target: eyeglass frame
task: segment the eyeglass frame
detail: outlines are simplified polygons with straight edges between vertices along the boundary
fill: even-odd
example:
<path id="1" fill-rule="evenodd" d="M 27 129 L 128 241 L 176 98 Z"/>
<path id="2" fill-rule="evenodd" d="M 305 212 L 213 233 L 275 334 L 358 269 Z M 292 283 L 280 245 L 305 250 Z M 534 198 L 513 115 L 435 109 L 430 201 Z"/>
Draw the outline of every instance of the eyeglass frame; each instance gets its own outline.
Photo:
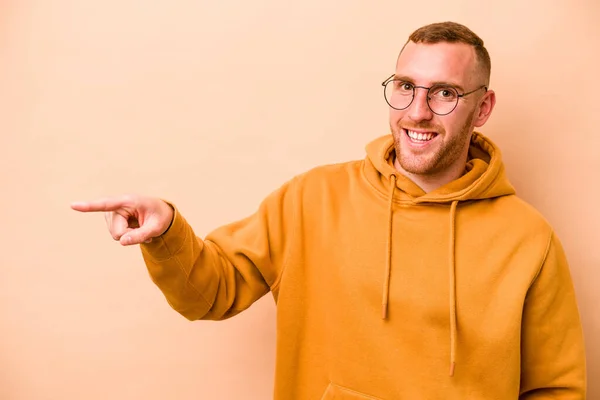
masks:
<path id="1" fill-rule="evenodd" d="M 400 79 L 392 79 L 397 74 L 393 74 L 382 82 L 384 94 L 384 98 L 387 104 L 392 108 L 396 110 L 404 110 L 410 107 L 410 106 L 414 100 L 417 88 L 427 89 L 427 103 L 428 107 L 434 114 L 442 116 L 447 115 L 451 113 L 455 110 L 458 105 L 460 99 L 481 89 L 484 88 L 486 93 L 488 89 L 487 85 L 483 85 L 473 90 L 468 92 L 460 93 L 457 88 L 449 84 L 447 85 L 435 85 L 431 87 L 420 86 L 412 84 L 411 82 L 407 82 L 413 86 L 412 89 L 413 92 L 411 100 L 406 107 L 402 108 L 397 108 L 391 105 L 387 98 L 386 93 L 386 87 L 388 83 L 395 81 L 403 81 Z M 445 113 L 438 113 L 433 110 L 429 104 L 430 98 L 429 94 L 430 94 L 431 89 L 438 86 L 446 86 L 454 90 L 457 94 L 457 98 L 454 106 L 449 112 Z"/>

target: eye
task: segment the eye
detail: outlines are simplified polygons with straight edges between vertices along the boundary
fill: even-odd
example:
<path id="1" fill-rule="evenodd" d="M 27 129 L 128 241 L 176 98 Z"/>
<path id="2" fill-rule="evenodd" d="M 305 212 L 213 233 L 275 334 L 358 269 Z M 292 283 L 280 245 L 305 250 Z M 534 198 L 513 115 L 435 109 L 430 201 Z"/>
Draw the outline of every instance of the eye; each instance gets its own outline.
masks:
<path id="1" fill-rule="evenodd" d="M 402 94 L 412 94 L 414 86 L 414 85 L 409 82 L 403 81 L 394 81 L 394 87 L 396 91 Z"/>
<path id="2" fill-rule="evenodd" d="M 454 101 L 457 99 L 458 95 L 457 91 L 454 88 L 446 86 L 438 86 L 440 87 L 435 87 L 431 89 L 431 95 L 432 99 L 439 101 Z"/>

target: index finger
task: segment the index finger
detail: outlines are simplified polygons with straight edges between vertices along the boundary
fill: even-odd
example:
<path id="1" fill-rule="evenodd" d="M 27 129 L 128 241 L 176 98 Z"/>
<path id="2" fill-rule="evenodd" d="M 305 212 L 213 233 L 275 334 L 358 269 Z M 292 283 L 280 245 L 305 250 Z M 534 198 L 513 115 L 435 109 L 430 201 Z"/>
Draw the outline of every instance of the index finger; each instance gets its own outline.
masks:
<path id="1" fill-rule="evenodd" d="M 86 202 L 82 201 L 78 201 L 71 203 L 71 208 L 77 211 L 84 212 L 104 212 L 115 211 L 119 209 L 124 207 L 127 203 L 124 198 L 105 198 Z"/>

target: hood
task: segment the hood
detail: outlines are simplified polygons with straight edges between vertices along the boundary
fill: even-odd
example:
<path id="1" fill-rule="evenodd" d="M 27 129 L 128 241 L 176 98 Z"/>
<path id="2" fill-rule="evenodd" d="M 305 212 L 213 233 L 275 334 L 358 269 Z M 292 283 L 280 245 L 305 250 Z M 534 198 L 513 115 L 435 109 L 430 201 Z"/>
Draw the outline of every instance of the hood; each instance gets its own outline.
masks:
<path id="1" fill-rule="evenodd" d="M 367 153 L 365 170 L 367 178 L 376 188 L 387 195 L 389 192 L 393 176 L 395 176 L 398 197 L 416 203 L 430 202 L 435 203 L 450 203 L 457 201 L 488 199 L 508 195 L 515 194 L 515 190 L 508 180 L 502 159 L 500 149 L 488 138 L 478 132 L 474 132 L 471 140 L 465 174 L 456 180 L 430 193 L 426 193 L 412 181 L 401 174 L 394 168 L 393 164 L 395 149 L 392 135 L 383 136 L 374 140 L 365 147 Z"/>
<path id="2" fill-rule="evenodd" d="M 396 170 L 393 164 L 395 152 L 393 137 L 389 134 L 376 139 L 366 146 L 367 155 L 364 166 L 365 177 L 374 188 L 387 196 L 389 210 L 387 224 L 386 263 L 384 277 L 382 308 L 382 318 L 386 320 L 387 316 L 391 269 L 393 231 L 394 201 L 401 201 L 416 204 L 436 203 L 448 205 L 449 213 L 448 235 L 449 239 L 448 260 L 450 344 L 450 376 L 454 375 L 456 364 L 456 353 L 458 337 L 457 327 L 455 253 L 455 221 L 459 202 L 488 199 L 515 194 L 515 190 L 507 178 L 499 149 L 489 138 L 478 132 L 474 132 L 471 139 L 467 161 L 464 174 L 457 179 L 431 192 L 427 193 L 411 180 Z"/>

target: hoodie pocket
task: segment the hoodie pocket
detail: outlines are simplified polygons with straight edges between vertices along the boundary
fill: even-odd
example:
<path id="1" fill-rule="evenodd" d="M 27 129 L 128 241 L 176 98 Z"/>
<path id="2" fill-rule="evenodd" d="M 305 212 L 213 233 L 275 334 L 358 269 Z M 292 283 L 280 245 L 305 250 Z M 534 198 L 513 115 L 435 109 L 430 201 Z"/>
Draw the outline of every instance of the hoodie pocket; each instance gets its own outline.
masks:
<path id="1" fill-rule="evenodd" d="M 330 383 L 327 387 L 325 392 L 320 400 L 383 400 L 383 399 L 364 394 L 351 389 L 340 386 L 336 384 Z"/>

